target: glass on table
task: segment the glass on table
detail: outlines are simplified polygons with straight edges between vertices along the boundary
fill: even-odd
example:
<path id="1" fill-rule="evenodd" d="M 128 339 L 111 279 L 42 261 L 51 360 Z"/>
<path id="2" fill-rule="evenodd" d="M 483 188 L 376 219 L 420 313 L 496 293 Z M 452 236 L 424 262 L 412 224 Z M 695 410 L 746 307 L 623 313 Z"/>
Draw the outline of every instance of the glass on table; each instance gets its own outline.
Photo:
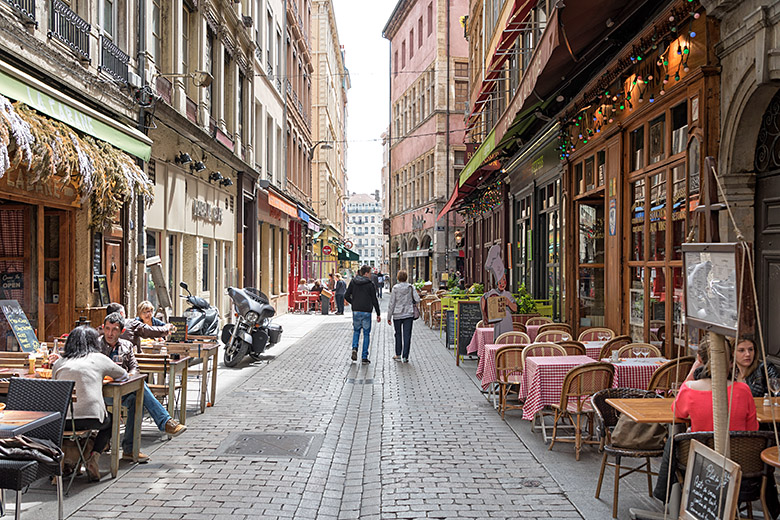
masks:
<path id="1" fill-rule="evenodd" d="M 632 353 L 634 358 L 638 358 L 640 356 L 641 348 L 642 347 L 637 346 L 633 346 L 632 349 Z"/>
<path id="2" fill-rule="evenodd" d="M 771 377 L 768 381 L 769 388 L 772 394 L 772 397 L 778 397 L 778 393 L 780 392 L 780 378 L 776 377 Z M 777 403 L 773 398 L 774 406 L 780 406 L 780 403 Z"/>

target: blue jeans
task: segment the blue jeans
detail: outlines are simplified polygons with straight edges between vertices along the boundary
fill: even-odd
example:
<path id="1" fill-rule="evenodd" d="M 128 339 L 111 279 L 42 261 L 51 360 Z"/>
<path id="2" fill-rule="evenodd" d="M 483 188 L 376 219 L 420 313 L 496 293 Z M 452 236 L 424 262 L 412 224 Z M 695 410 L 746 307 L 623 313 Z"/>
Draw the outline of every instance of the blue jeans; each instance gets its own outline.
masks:
<path id="1" fill-rule="evenodd" d="M 144 385 L 144 394 L 143 407 L 151 416 L 160 431 L 164 431 L 165 425 L 171 418 L 167 411 L 155 397 L 145 382 Z M 122 448 L 124 452 L 128 453 L 132 452 L 133 439 L 135 422 L 134 418 L 135 414 L 135 402 L 136 398 L 135 393 L 123 396 L 122 403 L 128 410 L 127 422 L 125 426 L 125 432 L 122 441 Z M 107 399 L 106 402 L 111 405 L 111 399 Z"/>
<path id="2" fill-rule="evenodd" d="M 405 359 L 409 359 L 410 346 L 412 330 L 413 317 L 398 319 L 393 319 L 393 323 L 395 330 L 395 354 Z"/>
<path id="3" fill-rule="evenodd" d="M 371 323 L 372 312 L 353 311 L 353 334 L 352 349 L 357 351 L 360 338 L 361 329 L 363 332 L 363 344 L 362 359 L 367 359 L 369 352 L 370 334 L 372 322 Z"/>

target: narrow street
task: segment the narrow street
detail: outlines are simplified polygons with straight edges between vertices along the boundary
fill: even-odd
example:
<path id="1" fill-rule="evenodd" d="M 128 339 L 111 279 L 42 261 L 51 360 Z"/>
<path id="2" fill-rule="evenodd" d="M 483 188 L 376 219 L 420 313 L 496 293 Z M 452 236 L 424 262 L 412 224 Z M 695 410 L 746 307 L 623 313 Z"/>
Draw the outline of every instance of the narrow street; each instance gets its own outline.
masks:
<path id="1" fill-rule="evenodd" d="M 249 375 L 218 395 L 217 404 L 202 415 L 190 415 L 186 434 L 162 444 L 147 425 L 144 440 L 155 437 L 152 461 L 123 472 L 116 481 L 104 476 L 96 496 L 89 501 L 90 489 L 84 482 L 65 502 L 68 519 L 112 518 L 197 519 L 288 518 L 581 518 L 554 480 L 483 397 L 466 372 L 455 367 L 450 350 L 445 349 L 436 334 L 420 322 L 415 326 L 410 364 L 392 361 L 392 327 L 374 322 L 369 366 L 350 362 L 351 316 L 285 316 L 281 319 L 302 331 L 310 325 L 311 331 L 271 361 L 237 371 Z M 25 493 L 25 512 L 35 498 L 52 490 Z M 41 513 L 53 512 L 56 502 L 48 501 Z M 220 378 L 232 371 L 220 367 Z M 244 455 L 234 452 L 248 447 Z"/>

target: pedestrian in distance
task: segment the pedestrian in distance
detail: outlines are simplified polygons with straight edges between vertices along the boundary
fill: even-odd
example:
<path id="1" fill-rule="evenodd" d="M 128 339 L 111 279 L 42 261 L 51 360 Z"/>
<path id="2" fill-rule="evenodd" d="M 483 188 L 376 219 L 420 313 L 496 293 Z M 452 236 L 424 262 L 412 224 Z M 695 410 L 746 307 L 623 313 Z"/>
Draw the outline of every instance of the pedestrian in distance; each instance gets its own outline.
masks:
<path id="1" fill-rule="evenodd" d="M 374 270 L 371 275 L 371 282 L 373 283 L 377 297 L 377 298 L 381 297 L 380 289 L 379 284 L 379 276 L 378 271 Z"/>
<path id="2" fill-rule="evenodd" d="M 378 276 L 378 281 L 377 285 L 378 289 L 378 298 L 382 300 L 382 295 L 386 276 L 380 272 L 379 272 L 377 276 Z"/>
<path id="3" fill-rule="evenodd" d="M 412 284 L 407 283 L 408 276 L 405 270 L 400 270 L 397 275 L 397 282 L 392 290 L 388 310 L 388 324 L 393 324 L 395 329 L 395 354 L 392 358 L 397 361 L 402 359 L 406 364 L 409 360 L 412 327 L 414 319 L 414 306 L 420 303 L 420 298 Z"/>
<path id="4" fill-rule="evenodd" d="M 361 331 L 362 329 L 363 335 L 362 364 L 367 364 L 371 362 L 368 358 L 371 327 L 371 320 L 372 308 L 377 312 L 377 323 L 381 322 L 380 309 L 376 293 L 376 289 L 370 278 L 371 270 L 370 266 L 365 265 L 360 268 L 358 275 L 353 278 L 346 290 L 345 299 L 352 307 L 353 323 L 353 335 L 351 359 L 356 362 Z"/>
<path id="5" fill-rule="evenodd" d="M 336 315 L 344 315 L 344 305 L 345 295 L 347 288 L 346 284 L 339 273 L 335 274 L 336 281 L 335 286 L 334 293 L 336 300 L 336 304 L 337 310 Z"/>

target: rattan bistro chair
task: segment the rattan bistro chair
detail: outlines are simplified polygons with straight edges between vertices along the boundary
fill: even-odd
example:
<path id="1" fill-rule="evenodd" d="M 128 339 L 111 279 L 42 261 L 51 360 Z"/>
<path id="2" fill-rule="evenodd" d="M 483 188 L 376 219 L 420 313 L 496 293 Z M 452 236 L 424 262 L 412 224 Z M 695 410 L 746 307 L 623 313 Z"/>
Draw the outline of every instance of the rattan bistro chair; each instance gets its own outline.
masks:
<path id="1" fill-rule="evenodd" d="M 42 412 L 60 412 L 60 418 L 30 431 L 25 435 L 32 438 L 48 440 L 61 449 L 66 414 L 71 403 L 74 385 L 73 381 L 60 381 L 40 379 L 10 378 L 6 410 L 22 410 Z M 48 465 L 36 462 L 32 464 L 28 461 L 2 460 L 0 464 L 0 489 L 16 489 L 16 518 L 20 518 L 21 508 L 21 492 L 31 483 L 43 478 L 54 476 L 56 480 L 58 508 L 58 518 L 63 519 L 63 497 L 62 464 Z M 1 502 L 4 504 L 4 495 Z"/>
<path id="2" fill-rule="evenodd" d="M 665 397 L 673 397 L 670 392 L 673 383 L 677 383 L 681 384 L 686 378 L 695 361 L 695 356 L 687 356 L 668 361 L 662 365 L 653 373 L 647 389 Z"/>
<path id="3" fill-rule="evenodd" d="M 519 322 L 517 322 L 513 321 L 513 331 L 518 332 L 526 333 L 527 331 L 525 325 Z"/>
<path id="4" fill-rule="evenodd" d="M 525 360 L 529 357 L 556 356 L 566 356 L 566 350 L 561 346 L 554 343 L 532 343 L 525 348 L 522 354 L 522 370 L 525 370 Z"/>
<path id="5" fill-rule="evenodd" d="M 506 410 L 511 409 L 522 409 L 522 404 L 512 405 L 507 405 L 507 397 L 512 388 L 515 387 L 518 394 L 518 401 L 520 398 L 520 393 L 519 388 L 521 384 L 522 372 L 522 352 L 526 347 L 523 345 L 510 344 L 502 347 L 496 352 L 496 373 L 499 390 L 499 407 L 502 419 L 504 419 Z"/>
<path id="6" fill-rule="evenodd" d="M 558 341 L 557 344 L 561 346 L 566 350 L 566 354 L 571 356 L 576 355 L 586 355 L 587 351 L 585 346 L 581 342 L 572 340 Z"/>
<path id="7" fill-rule="evenodd" d="M 562 331 L 567 332 L 569 336 L 573 339 L 573 335 L 571 326 L 565 323 L 547 323 L 540 326 L 538 330 L 538 335 L 548 331 Z"/>
<path id="8" fill-rule="evenodd" d="M 551 343 L 556 343 L 562 341 L 568 341 L 572 339 L 571 334 L 563 330 L 546 330 L 538 333 L 535 339 L 535 342 L 542 343 L 548 342 Z"/>
<path id="9" fill-rule="evenodd" d="M 534 316 L 527 319 L 525 324 L 527 328 L 527 326 L 534 326 L 538 325 L 540 326 L 548 323 L 552 323 L 552 319 L 547 317 L 541 316 Z"/>
<path id="10" fill-rule="evenodd" d="M 633 349 L 636 347 L 641 349 L 645 349 L 649 350 L 649 357 L 661 357 L 662 355 L 659 349 L 651 344 L 634 342 L 625 345 L 618 350 L 618 358 L 641 358 L 645 356 L 637 355 L 633 354 Z"/>
<path id="11" fill-rule="evenodd" d="M 523 332 L 519 332 L 514 331 L 501 334 L 499 337 L 495 339 L 495 344 L 519 344 L 526 345 L 531 343 L 530 338 Z"/>
<path id="12" fill-rule="evenodd" d="M 742 475 L 738 503 L 744 504 L 749 518 L 753 518 L 751 502 L 760 500 L 765 520 L 771 518 L 766 501 L 766 492 L 775 492 L 775 487 L 769 485 L 770 479 L 774 478 L 773 468 L 763 463 L 760 457 L 761 452 L 765 449 L 774 445 L 774 433 L 770 431 L 729 431 L 729 458 L 741 467 Z M 691 440 L 696 440 L 711 448 L 714 448 L 714 432 L 693 432 L 676 434 L 674 440 L 678 479 L 683 482 L 686 469 Z"/>
<path id="13" fill-rule="evenodd" d="M 622 347 L 632 342 L 632 338 L 627 335 L 620 335 L 622 336 L 617 336 L 607 342 L 601 349 L 599 356 L 599 360 L 610 358 L 613 350 L 618 350 Z"/>
<path id="14" fill-rule="evenodd" d="M 589 341 L 601 341 L 601 338 L 605 336 L 609 336 L 608 340 L 615 337 L 615 333 L 611 329 L 602 327 L 593 327 L 595 328 L 590 328 L 580 333 L 578 340 L 582 342 Z"/>
<path id="15" fill-rule="evenodd" d="M 617 518 L 620 479 L 636 472 L 646 474 L 647 478 L 649 496 L 652 496 L 652 476 L 658 473 L 653 473 L 650 459 L 662 456 L 663 449 L 653 450 L 635 449 L 613 446 L 611 442 L 611 433 L 618 421 L 620 413 L 605 401 L 609 399 L 618 398 L 652 398 L 659 397 L 653 392 L 629 388 L 609 388 L 595 393 L 591 400 L 598 419 L 598 433 L 604 450 L 595 498 L 599 498 L 606 466 L 615 467 L 613 495 L 613 518 Z M 645 462 L 638 466 L 623 466 L 620 460 L 624 458 L 644 458 Z M 607 461 L 610 454 L 616 458 L 614 463 Z M 620 470 L 628 470 L 622 474 Z"/>
<path id="16" fill-rule="evenodd" d="M 599 444 L 599 440 L 592 440 L 593 432 L 593 416 L 594 410 L 591 402 L 591 396 L 599 391 L 612 387 L 614 376 L 614 366 L 608 363 L 595 362 L 576 367 L 569 371 L 564 380 L 559 405 L 552 405 L 555 413 L 551 443 L 547 449 L 552 450 L 556 440 L 560 442 L 573 442 L 575 446 L 575 459 L 579 461 L 582 443 Z M 574 427 L 575 432 L 574 438 L 558 438 L 559 423 L 563 424 L 567 419 Z M 590 426 L 589 430 L 590 434 L 587 440 L 582 440 L 582 426 L 581 421 L 584 414 L 587 418 Z"/>

